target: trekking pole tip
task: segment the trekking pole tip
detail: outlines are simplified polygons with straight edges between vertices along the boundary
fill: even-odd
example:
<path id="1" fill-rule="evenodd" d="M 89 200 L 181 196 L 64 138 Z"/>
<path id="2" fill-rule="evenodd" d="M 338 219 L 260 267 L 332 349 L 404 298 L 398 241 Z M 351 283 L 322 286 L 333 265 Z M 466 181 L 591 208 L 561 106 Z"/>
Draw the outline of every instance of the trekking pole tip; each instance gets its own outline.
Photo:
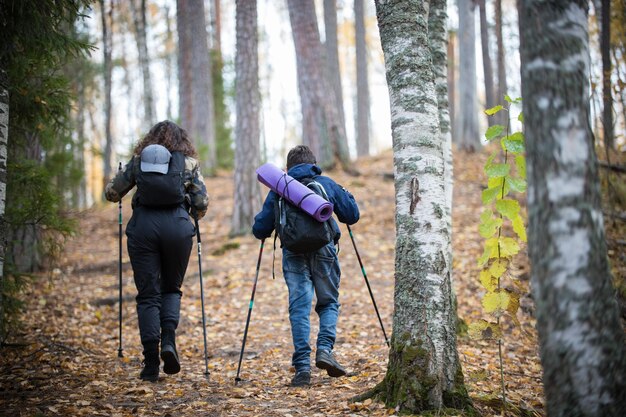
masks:
<path id="1" fill-rule="evenodd" d="M 122 349 L 118 349 L 118 357 L 122 358 L 124 357 L 122 351 Z"/>

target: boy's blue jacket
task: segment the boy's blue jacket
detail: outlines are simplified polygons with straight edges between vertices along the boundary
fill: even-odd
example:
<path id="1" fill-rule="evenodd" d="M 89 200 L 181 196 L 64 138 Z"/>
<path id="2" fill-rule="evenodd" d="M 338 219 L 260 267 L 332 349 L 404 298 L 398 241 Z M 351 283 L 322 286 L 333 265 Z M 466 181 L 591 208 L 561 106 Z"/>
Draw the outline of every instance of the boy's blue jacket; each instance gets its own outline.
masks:
<path id="1" fill-rule="evenodd" d="M 329 201 L 333 204 L 335 214 L 340 222 L 350 225 L 356 223 L 359 219 L 360 215 L 358 207 L 353 196 L 346 190 L 329 177 L 320 175 L 322 171 L 317 165 L 309 164 L 299 164 L 289 169 L 288 175 L 298 180 L 306 178 L 313 178 L 323 186 L 328 196 Z M 261 239 L 270 237 L 274 229 L 274 206 L 278 196 L 274 191 L 270 191 L 266 198 L 261 211 L 256 215 L 252 231 L 256 238 Z M 335 235 L 335 243 L 339 240 L 341 233 L 336 221 L 331 217 L 330 221 Z"/>

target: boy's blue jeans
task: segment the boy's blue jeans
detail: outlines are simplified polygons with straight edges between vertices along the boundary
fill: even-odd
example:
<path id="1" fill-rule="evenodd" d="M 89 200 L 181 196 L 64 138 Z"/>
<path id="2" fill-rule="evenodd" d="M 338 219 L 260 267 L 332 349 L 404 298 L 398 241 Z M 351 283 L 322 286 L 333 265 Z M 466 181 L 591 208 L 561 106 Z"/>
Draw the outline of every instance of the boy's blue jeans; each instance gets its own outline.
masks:
<path id="1" fill-rule="evenodd" d="M 334 243 L 331 243 L 317 251 L 305 254 L 296 254 L 283 248 L 283 274 L 288 287 L 289 295 L 289 311 L 294 349 L 292 364 L 297 372 L 306 370 L 310 370 L 310 358 L 311 348 L 309 344 L 310 328 L 310 314 L 314 291 L 317 298 L 315 310 L 319 317 L 319 330 L 317 340 L 317 349 L 332 351 L 336 335 L 336 326 L 340 305 L 338 301 L 340 278 L 341 272 Z"/>

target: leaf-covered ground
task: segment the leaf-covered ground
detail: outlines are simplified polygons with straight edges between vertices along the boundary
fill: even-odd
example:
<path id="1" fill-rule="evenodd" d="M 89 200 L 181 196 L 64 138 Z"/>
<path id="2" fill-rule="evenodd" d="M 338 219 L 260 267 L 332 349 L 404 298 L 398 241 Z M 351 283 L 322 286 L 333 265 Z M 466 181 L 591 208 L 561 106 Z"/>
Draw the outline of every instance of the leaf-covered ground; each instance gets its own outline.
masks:
<path id="1" fill-rule="evenodd" d="M 260 244 L 253 237 L 228 238 L 233 189 L 231 172 L 206 180 L 212 202 L 207 217 L 201 221 L 203 282 L 204 286 L 209 378 L 204 375 L 202 316 L 197 254 L 195 244 L 183 289 L 182 318 L 176 338 L 183 369 L 178 375 L 162 375 L 157 383 L 140 382 L 141 355 L 134 301 L 135 290 L 124 240 L 123 261 L 123 358 L 118 358 L 118 209 L 115 203 L 80 214 L 80 233 L 68 242 L 60 266 L 39 278 L 26 295 L 27 309 L 22 330 L 12 336 L 0 352 L 0 411 L 6 416 L 270 416 L 395 415 L 395 411 L 373 400 L 352 404 L 348 400 L 372 387 L 384 377 L 388 351 L 355 254 L 345 227 L 339 256 L 342 267 L 341 306 L 336 347 L 337 356 L 350 372 L 347 377 L 333 379 L 314 367 L 311 388 L 288 388 L 292 373 L 290 362 L 292 349 L 287 308 L 287 290 L 282 277 L 280 249 L 275 254 L 276 279 L 272 279 L 272 242 L 266 242 L 241 374 L 244 381 L 234 385 L 237 365 Z M 358 162 L 362 175 L 354 178 L 336 171 L 330 174 L 353 193 L 361 207 L 361 221 L 352 229 L 387 332 L 391 336 L 394 276 L 394 192 L 391 153 Z M 460 317 L 467 322 L 481 318 L 481 291 L 476 260 L 483 250 L 477 226 L 481 209 L 480 194 L 485 180 L 481 170 L 485 155 L 455 154 L 455 178 L 453 224 L 454 276 Z M 507 399 L 519 408 L 543 415 L 541 375 L 531 302 L 525 297 L 518 315 L 522 328 L 507 322 L 502 351 Z M 494 342 L 473 340 L 461 335 L 457 344 L 467 387 L 479 411 L 485 416 L 499 415 L 500 373 L 498 366 L 498 347 Z M 521 283 L 528 285 L 527 260 L 521 256 L 513 273 Z M 124 199 L 124 223 L 130 218 L 129 199 Z M 317 317 L 312 313 L 312 342 L 317 329 Z"/>

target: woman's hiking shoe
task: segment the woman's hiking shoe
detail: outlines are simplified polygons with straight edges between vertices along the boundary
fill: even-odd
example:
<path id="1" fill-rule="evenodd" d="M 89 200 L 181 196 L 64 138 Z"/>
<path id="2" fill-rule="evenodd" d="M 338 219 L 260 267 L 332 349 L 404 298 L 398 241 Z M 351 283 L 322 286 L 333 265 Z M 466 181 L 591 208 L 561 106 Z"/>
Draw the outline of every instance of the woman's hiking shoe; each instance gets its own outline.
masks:
<path id="1" fill-rule="evenodd" d="M 289 386 L 296 387 L 309 386 L 310 384 L 310 378 L 311 376 L 310 371 L 300 371 L 295 374 Z"/>
<path id="2" fill-rule="evenodd" d="M 143 352 L 144 358 L 143 363 L 144 367 L 140 373 L 140 379 L 151 382 L 155 382 L 158 380 L 160 363 L 158 349 L 158 344 L 152 344 L 145 346 Z"/>
<path id="3" fill-rule="evenodd" d="M 328 375 L 331 377 L 340 377 L 346 375 L 346 371 L 337 361 L 334 357 L 333 353 L 326 350 L 317 350 L 316 355 L 316 359 L 315 363 L 316 367 L 327 371 Z"/>
<path id="4" fill-rule="evenodd" d="M 175 330 L 164 329 L 162 330 L 161 345 L 161 352 L 160 356 L 164 363 L 163 369 L 166 374 L 177 374 L 180 370 L 180 364 L 178 356 L 176 349 L 175 338 Z"/>

